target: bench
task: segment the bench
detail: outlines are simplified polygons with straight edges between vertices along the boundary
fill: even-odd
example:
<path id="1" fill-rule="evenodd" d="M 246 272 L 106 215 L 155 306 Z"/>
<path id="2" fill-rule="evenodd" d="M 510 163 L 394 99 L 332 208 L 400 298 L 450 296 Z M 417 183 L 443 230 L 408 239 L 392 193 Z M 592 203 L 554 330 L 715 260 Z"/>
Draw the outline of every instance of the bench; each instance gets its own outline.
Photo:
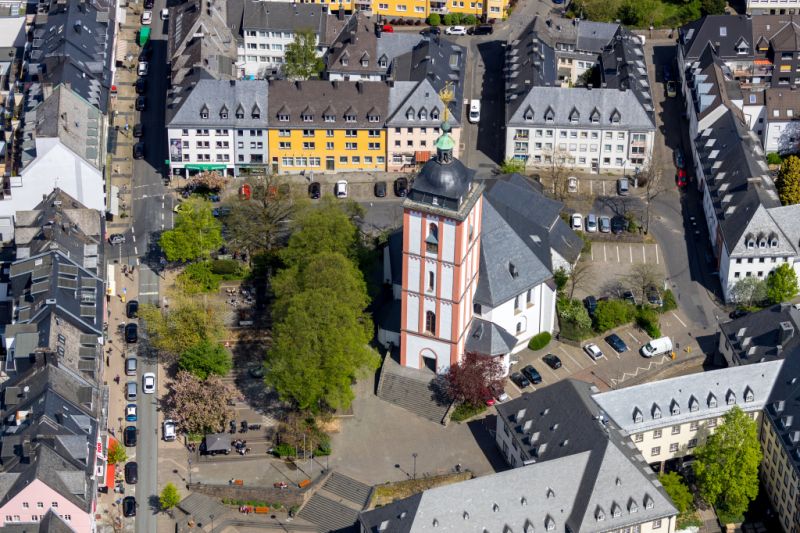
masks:
<path id="1" fill-rule="evenodd" d="M 257 514 L 264 514 L 269 513 L 270 509 L 269 507 L 263 506 L 261 507 L 255 507 L 254 512 Z"/>
<path id="2" fill-rule="evenodd" d="M 298 486 L 302 489 L 305 488 L 311 484 L 311 480 L 309 479 L 304 479 L 304 480 L 300 482 Z"/>

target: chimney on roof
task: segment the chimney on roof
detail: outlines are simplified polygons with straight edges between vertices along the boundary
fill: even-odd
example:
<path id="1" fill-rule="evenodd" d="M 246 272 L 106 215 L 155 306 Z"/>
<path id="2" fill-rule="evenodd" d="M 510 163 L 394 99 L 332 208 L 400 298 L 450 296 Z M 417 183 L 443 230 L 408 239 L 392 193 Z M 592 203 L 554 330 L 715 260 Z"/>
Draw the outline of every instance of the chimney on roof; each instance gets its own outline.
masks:
<path id="1" fill-rule="evenodd" d="M 792 323 L 788 321 L 783 321 L 779 323 L 779 345 L 785 345 L 793 336 L 794 332 L 794 328 Z"/>
<path id="2" fill-rule="evenodd" d="M 356 87 L 357 91 L 359 94 L 363 94 L 363 89 L 364 87 L 362 82 L 360 81 L 356 81 Z"/>

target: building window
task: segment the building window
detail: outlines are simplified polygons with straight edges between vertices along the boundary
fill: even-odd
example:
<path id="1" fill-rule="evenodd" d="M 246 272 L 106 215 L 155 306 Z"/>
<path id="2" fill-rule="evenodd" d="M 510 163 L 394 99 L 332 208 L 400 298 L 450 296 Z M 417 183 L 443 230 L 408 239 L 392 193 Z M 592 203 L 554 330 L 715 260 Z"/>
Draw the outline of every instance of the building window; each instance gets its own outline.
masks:
<path id="1" fill-rule="evenodd" d="M 520 310 L 520 297 L 521 296 L 517 295 L 514 300 L 514 308 L 515 312 L 519 312 Z"/>
<path id="2" fill-rule="evenodd" d="M 671 427 L 671 434 L 673 435 L 680 434 L 681 427 L 680 425 L 676 425 Z"/>
<path id="3" fill-rule="evenodd" d="M 653 431 L 653 438 L 656 439 L 661 438 L 662 436 L 662 431 L 661 429 L 657 429 Z"/>
<path id="4" fill-rule="evenodd" d="M 660 529 L 661 527 L 661 519 L 656 519 L 658 520 L 654 520 L 652 526 L 653 529 Z"/>
<path id="5" fill-rule="evenodd" d="M 428 236 L 426 239 L 426 251 L 430 253 L 438 253 L 438 226 L 434 223 L 430 223 Z"/>
<path id="6" fill-rule="evenodd" d="M 23 508 L 27 509 L 28 507 L 29 509 L 29 503 L 27 502 L 23 502 L 22 504 Z"/>
<path id="7" fill-rule="evenodd" d="M 697 431 L 699 424 L 697 421 L 692 421 L 690 424 L 690 431 Z"/>
<path id="8" fill-rule="evenodd" d="M 430 271 L 428 273 L 428 291 L 433 291 L 434 289 L 435 276 L 434 272 Z"/>
<path id="9" fill-rule="evenodd" d="M 639 433 L 634 435 L 634 442 L 639 443 L 643 442 L 643 434 L 641 433 Z"/>
<path id="10" fill-rule="evenodd" d="M 656 456 L 660 455 L 660 447 L 658 446 L 651 448 L 651 456 Z"/>
<path id="11" fill-rule="evenodd" d="M 427 311 L 425 317 L 425 330 L 429 333 L 435 335 L 436 331 L 436 317 L 434 311 Z"/>
<path id="12" fill-rule="evenodd" d="M 697 443 L 698 439 L 696 438 L 691 438 L 693 439 L 689 439 L 688 444 L 687 443 L 688 448 L 693 448 L 697 446 Z"/>
<path id="13" fill-rule="evenodd" d="M 712 418 L 707 421 L 707 426 L 710 427 L 714 427 L 718 424 L 716 424 L 717 420 L 716 418 Z"/>
<path id="14" fill-rule="evenodd" d="M 678 451 L 678 443 L 671 443 L 669 449 L 670 452 L 673 453 Z"/>

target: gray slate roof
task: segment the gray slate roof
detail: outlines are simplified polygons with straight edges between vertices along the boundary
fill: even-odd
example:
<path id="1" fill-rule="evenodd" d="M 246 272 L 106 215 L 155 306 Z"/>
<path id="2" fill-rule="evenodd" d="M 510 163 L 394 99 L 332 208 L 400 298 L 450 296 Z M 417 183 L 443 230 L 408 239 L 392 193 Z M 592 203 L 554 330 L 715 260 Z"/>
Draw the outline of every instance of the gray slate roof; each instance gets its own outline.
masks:
<path id="1" fill-rule="evenodd" d="M 688 23 L 679 29 L 679 46 L 683 47 L 684 58 L 689 61 L 698 59 L 708 44 L 712 44 L 717 51 L 719 56 L 727 60 L 745 60 L 753 57 L 753 34 L 751 17 L 743 15 L 709 15 Z M 737 52 L 736 45 L 743 41 L 747 46 L 747 53 L 742 55 Z"/>
<path id="2" fill-rule="evenodd" d="M 390 89 L 387 127 L 439 127 L 444 117 L 444 104 L 430 81 L 426 78 L 419 82 L 411 81 L 395 82 Z M 451 110 L 448 114 L 448 121 L 452 127 L 460 126 L 452 111 L 463 106 L 451 104 Z M 426 118 L 422 120 L 420 112 L 424 110 Z"/>
<path id="3" fill-rule="evenodd" d="M 594 395 L 594 401 L 615 423 L 630 434 L 717 416 L 722 416 L 735 404 L 748 411 L 760 410 L 765 406 L 774 386 L 783 361 L 768 362 L 697 373 L 611 391 Z M 746 400 L 748 393 L 752 395 L 750 401 Z"/>
<path id="4" fill-rule="evenodd" d="M 257 30 L 298 32 L 304 30 L 311 30 L 319 36 L 324 36 L 326 20 L 329 16 L 327 6 L 319 4 L 308 4 L 281 2 L 268 2 L 256 0 L 244 0 L 243 18 L 240 22 L 242 30 Z"/>
<path id="5" fill-rule="evenodd" d="M 791 352 L 787 353 L 768 400 L 765 411 L 766 417 L 780 437 L 776 440 L 783 448 L 789 459 L 788 463 L 795 472 L 800 476 L 800 429 L 797 424 L 800 419 L 800 404 L 797 400 L 800 396 L 800 350 L 796 346 Z"/>
<path id="6" fill-rule="evenodd" d="M 235 79 L 235 63 L 238 58 L 236 40 L 227 22 L 227 10 L 212 0 L 199 0 L 195 2 L 188 2 L 174 7 L 170 10 L 167 55 L 172 71 L 172 86 L 182 86 L 186 77 L 190 77 L 192 72 L 198 70 L 204 71 L 214 79 Z M 196 38 L 197 34 L 202 34 L 202 38 Z"/>
<path id="7" fill-rule="evenodd" d="M 729 365 L 742 365 L 784 358 L 784 354 L 793 352 L 796 347 L 800 346 L 800 311 L 792 305 L 784 304 L 778 304 L 727 322 L 720 323 L 720 334 L 727 337 L 733 350 L 733 360 L 729 361 Z"/>
<path id="8" fill-rule="evenodd" d="M 473 318 L 471 327 L 466 341 L 465 352 L 493 356 L 507 354 L 516 346 L 517 340 L 514 335 L 495 323 L 478 318 Z"/>
<path id="9" fill-rule="evenodd" d="M 222 128 L 255 128 L 264 129 L 268 127 L 269 102 L 268 97 L 268 82 L 263 80 L 222 80 L 204 79 L 198 81 L 192 88 L 173 99 L 168 106 L 167 126 L 171 128 L 195 127 Z M 201 119 L 201 111 L 208 113 L 208 119 Z"/>
<path id="10" fill-rule="evenodd" d="M 651 131 L 655 129 L 653 118 L 647 113 L 638 100 L 634 91 L 629 90 L 547 87 L 533 87 L 509 117 L 508 123 L 513 126 L 541 125 L 588 128 L 621 128 L 642 131 Z M 572 122 L 570 118 L 577 111 L 577 125 Z M 553 122 L 546 122 L 545 117 L 552 112 Z M 526 112 L 532 112 L 532 120 L 524 119 Z M 592 122 L 593 115 L 597 117 L 597 124 Z M 616 117 L 617 123 L 612 122 Z"/>

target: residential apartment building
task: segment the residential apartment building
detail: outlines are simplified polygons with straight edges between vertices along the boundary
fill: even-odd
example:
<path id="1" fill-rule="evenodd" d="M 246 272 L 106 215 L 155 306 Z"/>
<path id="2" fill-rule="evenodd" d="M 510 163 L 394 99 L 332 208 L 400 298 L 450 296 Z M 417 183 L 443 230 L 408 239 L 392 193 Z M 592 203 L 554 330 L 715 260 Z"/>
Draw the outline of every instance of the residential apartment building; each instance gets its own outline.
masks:
<path id="1" fill-rule="evenodd" d="M 331 11 L 343 10 L 348 13 L 358 11 L 389 18 L 416 19 L 424 19 L 433 13 L 443 14 L 452 13 L 471 14 L 477 17 L 484 17 L 488 20 L 505 18 L 508 14 L 508 0 L 367 0 L 307 0 L 313 4 L 328 4 Z"/>
<path id="2" fill-rule="evenodd" d="M 384 282 L 393 286 L 394 306 L 400 307 L 389 314 L 400 317 L 398 321 L 379 325 L 378 340 L 386 346 L 399 346 L 401 365 L 443 373 L 469 352 L 497 358 L 506 372 L 510 366 L 510 355 L 524 349 L 531 337 L 543 331 L 551 332 L 555 324 L 555 289 L 552 273 L 559 267 L 571 268 L 581 252 L 580 238 L 559 218 L 561 204 L 543 196 L 537 186 L 519 175 L 504 176 L 486 186 L 473 180 L 473 172 L 451 156 L 454 142 L 446 132 L 437 141 L 437 155 L 426 163 L 415 179 L 404 205 L 403 231 L 392 234 L 384 253 Z"/>
<path id="3" fill-rule="evenodd" d="M 797 153 L 800 146 L 800 92 L 792 87 L 780 88 L 769 88 L 764 91 L 765 97 L 765 112 L 767 120 L 766 126 L 763 132 L 763 145 L 766 153 L 791 154 Z"/>
<path id="4" fill-rule="evenodd" d="M 43 350 L 52 352 L 60 365 L 92 381 L 100 380 L 103 364 L 103 325 L 105 318 L 105 295 L 103 243 L 105 230 L 103 217 L 99 211 L 88 209 L 57 188 L 43 199 L 34 210 L 19 211 L 16 216 L 16 259 L 10 264 L 7 283 L 3 287 L 3 292 L 11 301 L 10 323 L 5 325 L 2 340 L 6 355 L 3 371 L 11 375 L 24 372 L 35 354 Z"/>
<path id="5" fill-rule="evenodd" d="M 328 13 L 328 6 L 307 3 L 271 2 L 256 0 L 234 0 L 227 2 L 227 20 L 233 27 L 232 32 L 237 41 L 237 70 L 239 78 L 264 79 L 270 75 L 278 74 L 283 64 L 287 46 L 293 42 L 296 34 L 302 31 L 310 31 L 315 35 L 320 57 L 326 52 L 325 38 L 328 34 L 327 24 L 336 26 L 337 16 Z"/>
<path id="6" fill-rule="evenodd" d="M 550 167 L 558 165 L 594 172 L 631 172 L 648 164 L 651 157 L 655 133 L 654 111 L 640 39 L 617 24 L 590 23 L 536 18 L 507 46 L 506 113 L 506 158 L 524 161 L 528 167 Z M 596 67 L 586 87 L 573 87 L 581 75 Z"/>
<path id="7" fill-rule="evenodd" d="M 796 306 L 785 304 L 777 304 L 728 322 L 723 322 L 719 326 L 717 351 L 714 355 L 714 364 L 721 366 L 736 366 L 780 359 L 787 353 L 795 352 L 800 343 L 800 312 Z"/>
<path id="8" fill-rule="evenodd" d="M 102 392 L 96 385 L 58 363 L 51 352 L 39 352 L 35 356 L 29 369 L 5 382 L 2 387 L 2 422 L 0 432 L 3 444 L 0 454 L 0 527 L 5 531 L 62 531 L 93 532 L 98 529 L 95 518 L 97 489 L 101 482 L 105 485 L 107 452 Z"/>
<path id="9" fill-rule="evenodd" d="M 170 167 L 173 174 L 184 175 L 206 170 L 217 170 L 230 175 L 238 175 L 243 168 L 262 168 L 269 163 L 268 106 L 268 82 L 255 80 L 220 80 L 204 79 L 197 82 L 188 95 L 173 99 L 167 105 L 167 127 Z"/>
<path id="10" fill-rule="evenodd" d="M 715 255 L 724 296 L 730 302 L 732 289 L 738 280 L 752 275 L 764 280 L 775 267 L 787 262 L 797 270 L 800 206 L 781 206 L 774 183 L 768 169 L 760 141 L 743 109 L 740 83 L 733 79 L 731 69 L 716 52 L 716 48 L 709 44 L 696 61 L 686 61 L 683 55 L 684 46 L 678 45 L 678 62 L 682 88 L 685 98 L 691 144 L 691 158 L 697 185 L 702 194 L 704 214 Z"/>
<path id="11" fill-rule="evenodd" d="M 425 491 L 419 494 L 361 514 L 358 521 L 362 532 L 412 533 L 439 529 L 457 531 L 637 531 L 641 533 L 675 532 L 677 511 L 666 492 L 638 453 L 627 445 L 625 437 L 613 423 L 605 419 L 592 399 L 595 388 L 587 383 L 566 380 L 498 406 L 496 441 L 515 469 Z"/>
<path id="12" fill-rule="evenodd" d="M 321 80 L 295 81 L 269 81 L 270 109 L 268 114 L 269 134 L 269 154 L 273 173 L 301 172 L 386 171 L 386 132 L 384 128 L 390 89 L 385 82 L 344 82 Z"/>

